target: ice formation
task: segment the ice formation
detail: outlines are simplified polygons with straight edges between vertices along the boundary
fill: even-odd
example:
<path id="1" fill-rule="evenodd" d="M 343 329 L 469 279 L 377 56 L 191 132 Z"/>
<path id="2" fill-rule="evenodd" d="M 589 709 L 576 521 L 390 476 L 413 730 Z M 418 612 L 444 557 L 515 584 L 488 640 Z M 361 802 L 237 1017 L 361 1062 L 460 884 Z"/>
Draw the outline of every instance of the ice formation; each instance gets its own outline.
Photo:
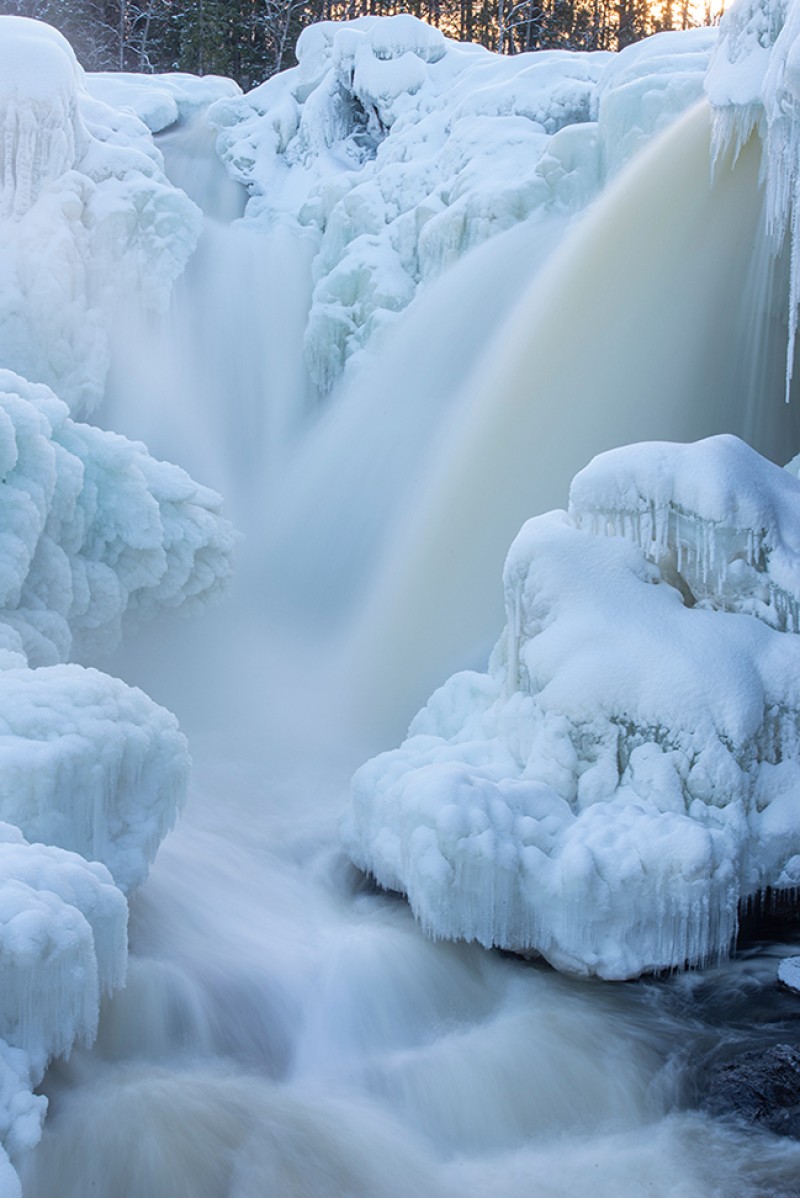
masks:
<path id="1" fill-rule="evenodd" d="M 622 978 L 719 958 L 727 952 L 736 933 L 738 902 L 768 889 L 800 885 L 800 824 L 796 810 L 800 773 L 800 638 L 783 628 L 796 628 L 800 482 L 731 437 L 715 437 L 692 445 L 644 444 L 600 455 L 573 482 L 569 514 L 557 511 L 528 521 L 509 551 L 504 578 L 507 623 L 486 674 L 463 672 L 451 678 L 418 714 L 402 747 L 369 762 L 356 773 L 344 840 L 354 861 L 388 888 L 405 891 L 422 926 L 431 934 L 540 954 L 567 972 Z"/>
<path id="2" fill-rule="evenodd" d="M 162 607 L 192 606 L 220 592 L 229 580 L 234 536 L 231 526 L 220 517 L 220 496 L 194 483 L 180 468 L 151 458 L 142 444 L 70 419 L 66 406 L 44 385 L 32 385 L 10 371 L 0 370 L 0 475 L 4 484 L 0 498 L 0 640 L 7 662 L 48 665 L 71 658 L 89 658 L 115 647 L 124 618 L 145 616 Z"/>
<path id="3" fill-rule="evenodd" d="M 241 90 L 233 80 L 215 75 L 196 76 L 179 72 L 150 75 L 121 72 L 98 72 L 85 74 L 84 83 L 89 95 L 114 109 L 131 109 L 153 134 L 162 132 L 180 121 L 187 121 L 216 100 L 241 95 Z"/>
<path id="4" fill-rule="evenodd" d="M 115 110 L 90 96 L 70 45 L 54 30 L 38 21 L 0 16 L 0 121 L 5 146 L 0 165 L 0 362 L 30 379 L 52 385 L 75 413 L 91 410 L 100 398 L 109 365 L 109 329 L 122 304 L 134 297 L 147 308 L 162 309 L 196 242 L 200 227 L 200 213 L 184 194 L 168 184 L 148 130 L 131 111 Z"/>
<path id="5" fill-rule="evenodd" d="M 113 648 L 126 617 L 140 618 L 159 609 L 198 604 L 220 593 L 229 579 L 234 535 L 219 513 L 220 497 L 194 483 L 180 468 L 151 459 L 143 445 L 76 421 L 50 389 L 0 368 L 0 734 L 0 1143 L 13 1156 L 37 1140 L 45 1103 L 31 1094 L 50 1058 L 94 1037 L 100 993 L 122 983 L 126 965 L 127 905 L 123 894 L 141 882 L 184 797 L 188 771 L 188 749 L 174 717 L 138 690 L 95 670 L 63 661 L 89 657 Z M 3 1174 L 3 1195 L 15 1193 L 16 1180 Z"/>
<path id="6" fill-rule="evenodd" d="M 723 16 L 720 28 L 720 41 L 709 68 L 704 87 L 715 109 L 715 142 L 718 155 L 729 143 L 739 147 L 758 129 L 764 152 L 762 171 L 766 187 L 766 225 L 776 259 L 789 239 L 788 339 L 786 388 L 787 400 L 793 372 L 800 291 L 800 136 L 797 129 L 800 112 L 800 53 L 797 48 L 800 31 L 800 10 L 797 5 L 770 0 L 749 0 L 732 6 Z"/>
<path id="7" fill-rule="evenodd" d="M 701 95 L 703 75 L 717 30 L 657 36 L 618 55 L 555 51 L 501 58 L 474 44 L 458 44 L 406 13 L 393 17 L 314 25 L 303 32 L 297 47 L 298 64 L 240 98 L 223 99 L 211 107 L 208 118 L 220 129 L 219 150 L 230 172 L 252 192 L 245 219 L 267 226 L 277 221 L 298 222 L 319 237 L 313 301 L 306 336 L 306 352 L 312 376 L 323 391 L 332 385 L 346 365 L 413 297 L 418 289 L 471 247 L 524 220 L 542 220 L 579 211 L 640 144 Z"/>

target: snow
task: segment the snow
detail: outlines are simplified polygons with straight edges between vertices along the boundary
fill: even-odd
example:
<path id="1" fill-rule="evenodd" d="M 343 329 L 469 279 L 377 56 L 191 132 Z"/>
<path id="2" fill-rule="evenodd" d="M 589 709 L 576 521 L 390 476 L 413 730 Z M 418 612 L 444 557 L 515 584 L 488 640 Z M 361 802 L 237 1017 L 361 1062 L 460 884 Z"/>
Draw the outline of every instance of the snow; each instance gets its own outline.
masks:
<path id="1" fill-rule="evenodd" d="M 76 413 L 93 409 L 101 396 L 108 366 L 110 328 L 123 303 L 135 296 L 145 309 L 163 310 L 200 232 L 200 213 L 184 194 L 168 184 L 148 130 L 131 112 L 120 112 L 88 96 L 82 72 L 68 43 L 54 30 L 38 21 L 4 16 L 0 18 L 0 119 L 5 148 L 0 165 L 0 362 L 32 380 L 52 385 Z"/>
<path id="2" fill-rule="evenodd" d="M 256 231 L 285 223 L 317 247 L 305 353 L 320 392 L 352 372 L 419 292 L 472 249 L 526 222 L 552 237 L 705 88 L 719 110 L 717 146 L 764 125 L 771 234 L 781 244 L 797 213 L 795 11 L 741 3 L 717 30 L 658 35 L 617 55 L 551 52 L 500 58 L 474 45 L 459 45 L 409 15 L 310 26 L 298 44 L 298 65 L 242 97 L 230 80 L 83 74 L 64 38 L 39 23 L 0 17 L 0 96 L 5 148 L 0 174 L 0 833 L 0 1193 L 19 1193 L 11 1162 L 37 1142 L 46 1103 L 33 1093 L 48 1059 L 94 1038 L 100 994 L 121 984 L 125 973 L 127 894 L 142 881 L 185 796 L 189 759 L 176 719 L 141 692 L 82 664 L 111 649 L 127 624 L 166 608 L 199 606 L 225 591 L 235 539 L 215 495 L 137 443 L 76 421 L 104 395 L 111 327 L 124 324 L 127 302 L 162 312 L 200 233 L 200 212 L 166 177 L 152 134 L 211 117 L 227 169 L 251 194 L 244 223 Z M 800 733 L 799 482 L 728 436 L 692 446 L 640 445 L 602 455 L 574 480 L 568 511 L 531 520 L 511 547 L 504 578 L 507 624 L 487 672 L 457 674 L 429 700 L 401 748 L 367 763 L 356 776 L 344 839 L 353 860 L 387 887 L 404 890 L 427 932 L 543 955 L 561 970 L 618 979 L 724 956 L 736 932 L 738 901 L 766 889 L 800 887 L 800 833 L 795 815 Z"/>
<path id="3" fill-rule="evenodd" d="M 605 531 L 630 538 L 690 602 L 714 609 L 746 612 L 781 630 L 800 632 L 800 483 L 795 475 L 768 462 L 735 436 L 720 436 L 705 442 L 684 446 L 659 443 L 646 443 L 614 450 L 596 459 L 574 479 L 570 492 L 570 514 L 577 526 L 598 534 Z"/>
<path id="4" fill-rule="evenodd" d="M 655 37 L 618 55 L 552 51 L 501 58 L 476 45 L 455 43 L 406 13 L 393 17 L 318 24 L 305 29 L 297 46 L 298 66 L 272 78 L 243 97 L 219 101 L 209 110 L 209 119 L 220 131 L 218 149 L 232 176 L 251 191 L 245 220 L 266 227 L 278 222 L 298 223 L 318 240 L 313 301 L 306 333 L 306 356 L 312 377 L 323 393 L 331 388 L 345 369 L 353 375 L 365 351 L 423 287 L 468 250 L 522 221 L 551 222 L 581 210 L 639 147 L 702 95 L 703 73 L 716 39 L 715 29 Z"/>
<path id="5" fill-rule="evenodd" d="M 12 1157 L 37 1141 L 46 1104 L 32 1094 L 49 1059 L 95 1037 L 100 995 L 123 983 L 127 956 L 127 893 L 143 880 L 184 799 L 189 765 L 187 746 L 174 717 L 141 692 L 97 670 L 63 662 L 68 656 L 106 653 L 118 640 L 124 619 L 141 619 L 163 608 L 198 606 L 221 593 L 229 579 L 235 534 L 220 514 L 220 497 L 194 483 L 180 468 L 153 460 L 142 444 L 72 420 L 67 407 L 44 384 L 31 384 L 9 370 L 0 370 L 0 747 L 0 1095 L 0 1142 Z M 4 1156 L 0 1163 L 5 1195 L 16 1186 Z"/>
<path id="6" fill-rule="evenodd" d="M 234 81 L 222 76 L 206 75 L 201 77 L 179 72 L 149 75 L 124 72 L 96 72 L 85 75 L 85 86 L 90 96 L 115 109 L 129 109 L 154 134 L 159 133 L 180 121 L 186 121 L 216 100 L 241 94 L 241 90 Z"/>
<path id="7" fill-rule="evenodd" d="M 357 772 L 343 840 L 353 861 L 389 889 L 403 890 L 427 933 L 542 955 L 560 970 L 615 979 L 717 959 L 727 953 L 736 933 L 738 900 L 772 888 L 795 888 L 800 880 L 800 827 L 793 809 L 800 780 L 800 641 L 776 615 L 776 594 L 790 582 L 782 570 L 800 513 L 800 484 L 730 436 L 690 445 L 636 445 L 597 457 L 573 484 L 569 514 L 557 511 L 528 521 L 510 549 L 504 573 L 506 625 L 485 675 L 468 671 L 451 677 L 417 716 L 402 747 L 373 759 Z M 754 574 L 760 574 L 764 590 L 756 602 Z M 748 541 L 747 520 L 758 534 Z"/>
<path id="8" fill-rule="evenodd" d="M 792 957 L 781 960 L 778 967 L 778 979 L 780 983 L 789 989 L 800 994 L 800 957 Z"/>
<path id="9" fill-rule="evenodd" d="M 129 891 L 142 882 L 161 841 L 174 822 L 185 796 L 189 764 L 187 745 L 174 716 L 139 691 L 95 669 L 70 664 L 34 669 L 11 669 L 0 672 L 0 751 L 4 765 L 0 782 L 0 818 L 18 827 L 27 838 L 64 847 L 107 866 L 119 888 Z"/>
<path id="10" fill-rule="evenodd" d="M 235 535 L 220 513 L 221 499 L 176 467 L 153 459 L 142 444 L 72 419 L 95 405 L 105 388 L 111 330 L 127 303 L 162 311 L 200 232 L 200 211 L 163 176 L 161 157 L 139 112 L 154 126 L 189 117 L 213 98 L 237 92 L 229 81 L 94 79 L 91 92 L 66 40 L 43 23 L 0 16 L 0 114 L 5 148 L 0 163 L 0 619 L 0 1056 L 0 1191 L 9 1198 L 20 1193 L 13 1163 L 38 1141 L 47 1101 L 33 1093 L 49 1060 L 95 1038 L 101 995 L 123 984 L 127 960 L 127 893 L 142 881 L 185 797 L 189 764 L 187 745 L 174 717 L 134 687 L 67 659 L 92 659 L 113 649 L 124 627 L 164 609 L 197 607 L 221 594 L 229 582 Z"/>
<path id="11" fill-rule="evenodd" d="M 49 665 L 66 659 L 108 653 L 118 642 L 124 620 L 140 620 L 160 609 L 182 606 L 189 610 L 217 597 L 230 580 L 234 532 L 220 515 L 220 496 L 194 483 L 179 467 L 153 460 L 141 444 L 71 419 L 66 408 L 45 385 L 33 385 L 9 371 L 0 369 L 0 472 L 4 483 L 0 496 L 0 642 L 7 654 L 22 654 L 29 665 Z"/>

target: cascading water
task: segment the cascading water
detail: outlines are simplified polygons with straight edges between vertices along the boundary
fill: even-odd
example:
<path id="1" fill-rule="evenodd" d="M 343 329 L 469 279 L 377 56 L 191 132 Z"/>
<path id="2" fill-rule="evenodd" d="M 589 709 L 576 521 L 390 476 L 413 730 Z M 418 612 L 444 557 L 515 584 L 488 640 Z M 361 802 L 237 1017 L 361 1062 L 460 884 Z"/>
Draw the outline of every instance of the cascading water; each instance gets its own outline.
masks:
<path id="1" fill-rule="evenodd" d="M 487 588 L 498 586 L 502 553 L 523 516 L 565 500 L 568 477 L 601 447 L 645 436 L 686 437 L 748 427 L 735 367 L 712 377 L 710 363 L 730 358 L 753 314 L 738 310 L 749 266 L 727 252 L 732 243 L 758 244 L 757 153 L 751 146 L 732 175 L 709 188 L 707 119 L 696 113 L 563 242 L 515 308 L 525 272 L 518 267 L 493 309 L 512 312 L 475 376 L 471 359 L 453 366 L 454 387 L 435 412 L 421 407 L 410 434 L 390 453 L 401 422 L 396 396 L 369 417 L 363 395 L 340 396 L 294 468 L 281 471 L 311 394 L 297 364 L 308 290 L 309 246 L 279 228 L 271 238 L 219 224 L 208 232 L 176 301 L 167 331 L 126 333 L 127 353 L 118 345 L 105 419 L 224 490 L 246 532 L 238 594 L 192 629 L 169 623 L 121 650 L 115 670 L 178 712 L 194 749 L 195 774 L 188 810 L 132 904 L 130 984 L 106 1003 L 97 1045 L 53 1066 L 44 1085 L 51 1104 L 42 1144 L 24 1165 L 24 1198 L 265 1198 L 529 1197 L 744 1198 L 796 1196 L 800 1148 L 713 1117 L 699 1109 L 713 1067 L 747 1047 L 789 1039 L 797 1001 L 772 989 L 776 960 L 787 948 L 753 945 L 734 964 L 697 975 L 613 987 L 567 980 L 541 965 L 422 937 L 403 900 L 374 890 L 337 849 L 337 827 L 350 774 L 372 746 L 348 724 L 347 691 L 376 708 L 379 728 L 411 711 L 430 683 L 500 629 Z M 331 585 L 339 536 L 364 537 L 342 551 L 361 583 L 334 583 L 338 621 L 371 592 L 345 648 L 264 619 L 258 552 L 265 524 L 284 501 L 291 524 L 265 534 L 276 610 L 324 607 L 306 590 Z M 414 378 L 414 321 L 431 322 L 424 294 L 373 371 L 407 369 L 402 388 L 423 398 L 447 390 L 448 354 L 423 355 L 437 382 Z M 487 246 L 440 287 L 499 288 L 503 261 Z M 788 458 L 797 447 L 780 428 L 765 432 L 764 447 Z M 538 249 L 518 231 L 504 243 L 511 260 Z M 276 282 L 276 254 L 298 289 L 288 299 Z M 409 510 L 410 480 L 422 478 L 427 499 Z M 654 213 L 654 198 L 668 189 L 672 211 Z M 373 454 L 388 466 L 363 484 Z M 462 330 L 453 330 L 451 353 L 463 358 Z M 362 421 L 367 453 L 349 444 Z M 317 478 L 299 485 L 296 474 L 317 464 Z M 698 398 L 714 398 L 700 417 Z"/>
<path id="2" fill-rule="evenodd" d="M 710 174 L 709 111 L 700 106 L 633 162 L 537 276 L 489 350 L 439 448 L 436 460 L 409 507 L 364 606 L 349 654 L 365 690 L 360 707 L 376 718 L 383 699 L 408 717 L 438 682 L 461 663 L 464 644 L 491 643 L 502 620 L 499 580 L 506 547 L 527 515 L 563 505 L 571 477 L 594 455 L 617 444 L 651 439 L 692 440 L 718 432 L 735 432 L 777 462 L 789 461 L 800 437 L 796 408 L 783 404 L 786 333 L 777 338 L 764 326 L 779 320 L 770 288 L 754 289 L 753 273 L 769 256 L 764 233 L 757 138 L 744 148 L 735 163 L 729 155 Z M 744 364 L 742 347 L 752 345 L 753 329 L 761 330 L 763 351 L 755 378 L 752 357 Z M 392 689 L 381 688 L 380 678 L 393 677 Z"/>

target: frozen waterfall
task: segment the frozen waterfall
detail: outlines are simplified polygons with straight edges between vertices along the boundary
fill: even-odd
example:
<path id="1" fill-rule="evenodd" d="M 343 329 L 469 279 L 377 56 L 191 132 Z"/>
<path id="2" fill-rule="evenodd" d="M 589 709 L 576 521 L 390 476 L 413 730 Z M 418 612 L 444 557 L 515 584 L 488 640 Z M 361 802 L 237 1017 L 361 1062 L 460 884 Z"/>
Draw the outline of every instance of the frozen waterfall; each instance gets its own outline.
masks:
<path id="1" fill-rule="evenodd" d="M 796 999 L 775 987 L 777 959 L 799 950 L 796 922 L 766 938 L 745 910 L 768 886 L 787 892 L 800 882 L 795 776 L 798 746 L 796 477 L 778 469 L 800 450 L 796 379 L 784 404 L 796 282 L 791 228 L 775 216 L 795 186 L 792 100 L 794 7 L 746 2 L 722 27 L 659 35 L 618 55 L 557 52 L 500 59 L 403 16 L 312 26 L 298 44 L 298 65 L 243 96 L 230 80 L 84 74 L 58 35 L 0 19 L 0 62 L 27 64 L 0 79 L 7 151 L 0 218 L 0 857 L 0 1198 L 408 1198 L 619 1198 L 797 1198 L 798 1142 L 743 1126 L 713 1105 L 715 1072 L 747 1051 L 796 1040 Z M 484 946 L 543 955 L 570 972 L 622 979 L 690 962 L 702 969 L 612 985 Z M 401 749 L 364 761 L 403 738 L 408 718 L 451 671 Z M 616 449 L 631 442 L 696 442 L 703 445 Z M 35 137 L 20 138 L 20 111 L 32 117 Z"/>

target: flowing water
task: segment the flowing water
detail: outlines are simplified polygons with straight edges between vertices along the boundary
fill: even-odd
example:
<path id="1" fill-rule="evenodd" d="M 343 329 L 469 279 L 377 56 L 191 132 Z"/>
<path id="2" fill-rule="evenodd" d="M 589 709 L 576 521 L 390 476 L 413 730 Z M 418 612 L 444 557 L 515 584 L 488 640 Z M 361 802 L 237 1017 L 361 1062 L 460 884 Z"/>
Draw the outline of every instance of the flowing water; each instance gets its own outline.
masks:
<path id="1" fill-rule="evenodd" d="M 787 925 L 788 944 L 753 942 L 716 970 L 627 984 L 572 981 L 544 966 L 467 945 L 434 943 L 422 937 L 401 897 L 380 893 L 343 858 L 336 840 L 350 773 L 387 736 L 395 742 L 426 687 L 500 631 L 492 596 L 506 544 L 523 516 L 565 500 L 568 479 L 597 449 L 640 437 L 748 430 L 750 382 L 738 387 L 734 350 L 762 301 L 733 313 L 757 267 L 729 247 L 758 244 L 754 148 L 725 181 L 709 185 L 705 118 L 695 116 L 643 172 L 634 172 L 549 255 L 533 233 L 518 231 L 475 255 L 418 301 L 356 385 L 315 422 L 311 392 L 299 364 L 312 247 L 280 229 L 268 239 L 219 222 L 210 227 L 167 325 L 118 355 L 105 419 L 229 493 L 233 512 L 246 533 L 237 588 L 228 603 L 195 622 L 166 621 L 125 646 L 112 668 L 179 713 L 196 762 L 188 807 L 132 904 L 130 982 L 105 1005 L 96 1046 L 52 1067 L 44 1085 L 51 1104 L 43 1140 L 24 1173 L 25 1198 L 580 1198 L 798 1198 L 800 1145 L 703 1112 L 712 1067 L 756 1045 L 800 1042 L 800 1001 L 775 987 L 776 961 L 800 945 L 798 930 Z M 664 231 L 651 207 L 666 178 L 676 197 L 674 228 Z M 792 432 L 765 422 L 750 431 L 779 456 Z M 523 245 L 540 278 L 526 288 Z M 477 332 L 497 337 L 479 362 Z M 455 321 L 452 300 L 459 293 L 470 300 Z M 439 303 L 441 336 L 426 338 Z"/>

